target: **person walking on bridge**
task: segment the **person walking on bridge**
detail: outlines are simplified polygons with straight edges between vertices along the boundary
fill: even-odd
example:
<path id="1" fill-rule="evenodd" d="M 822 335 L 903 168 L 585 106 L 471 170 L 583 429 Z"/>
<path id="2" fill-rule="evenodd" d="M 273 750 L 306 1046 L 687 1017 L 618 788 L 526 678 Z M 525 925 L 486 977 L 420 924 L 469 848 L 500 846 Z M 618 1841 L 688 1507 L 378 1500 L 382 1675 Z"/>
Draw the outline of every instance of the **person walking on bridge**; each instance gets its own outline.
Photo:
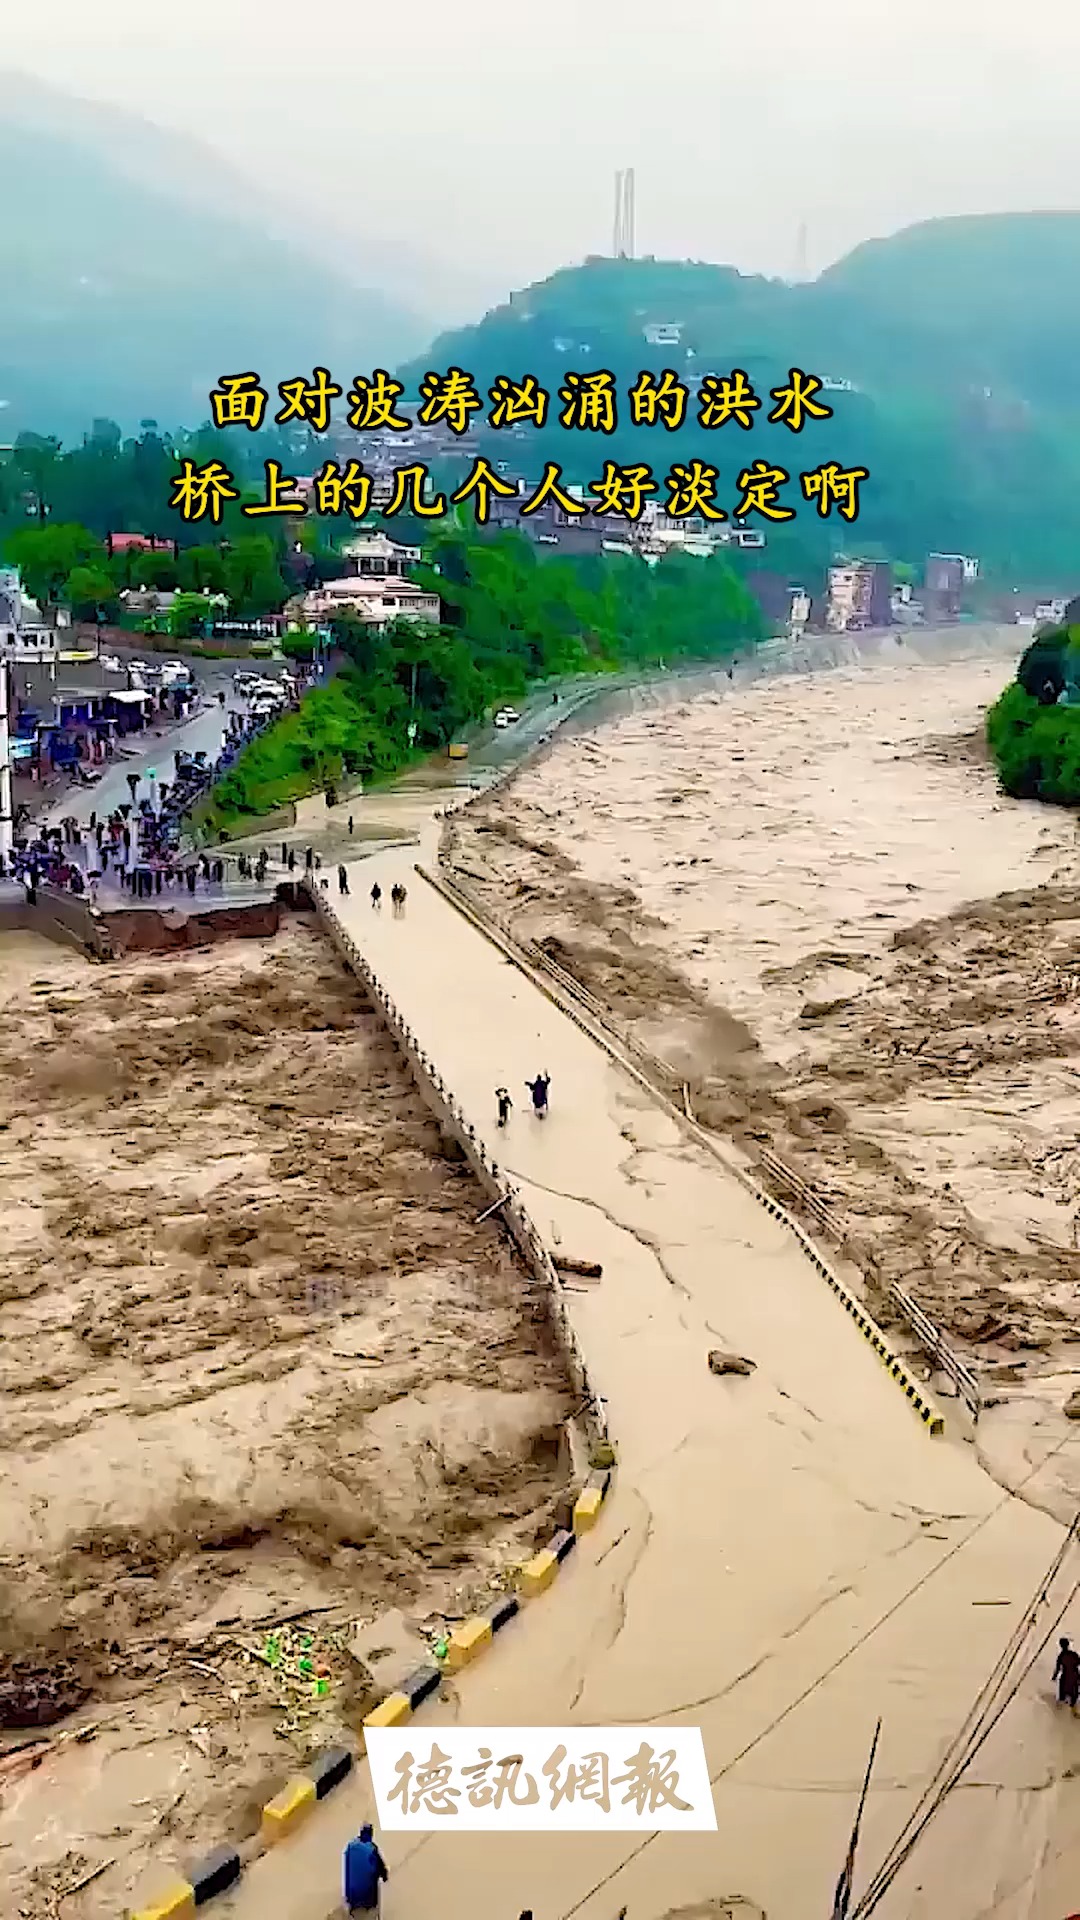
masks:
<path id="1" fill-rule="evenodd" d="M 344 864 L 339 863 L 337 871 L 339 888 L 339 894 L 347 896 L 349 892 L 347 871 Z"/>
<path id="2" fill-rule="evenodd" d="M 1058 1699 L 1060 1704 L 1067 1704 L 1075 1710 L 1080 1700 L 1080 1654 L 1071 1645 L 1068 1637 L 1062 1637 L 1059 1642 L 1059 1649 L 1052 1679 L 1058 1682 Z"/>
<path id="3" fill-rule="evenodd" d="M 345 1851 L 343 1867 L 345 1905 L 350 1915 L 364 1912 L 378 1915 L 380 1910 L 381 1883 L 389 1879 L 388 1870 L 373 1837 L 373 1827 L 365 1823 L 358 1837 L 350 1841 Z"/>
<path id="4" fill-rule="evenodd" d="M 497 1104 L 497 1124 L 500 1129 L 506 1126 L 512 1107 L 512 1102 L 508 1090 L 502 1086 L 495 1090 L 495 1096 Z"/>
<path id="5" fill-rule="evenodd" d="M 546 1115 L 548 1108 L 548 1100 L 550 1084 L 550 1075 L 545 1072 L 532 1081 L 526 1081 L 526 1085 L 531 1095 L 534 1113 L 538 1119 L 543 1119 Z"/>
<path id="6" fill-rule="evenodd" d="M 377 910 L 381 907 L 382 890 L 377 880 L 372 886 L 370 896 L 373 909 Z"/>

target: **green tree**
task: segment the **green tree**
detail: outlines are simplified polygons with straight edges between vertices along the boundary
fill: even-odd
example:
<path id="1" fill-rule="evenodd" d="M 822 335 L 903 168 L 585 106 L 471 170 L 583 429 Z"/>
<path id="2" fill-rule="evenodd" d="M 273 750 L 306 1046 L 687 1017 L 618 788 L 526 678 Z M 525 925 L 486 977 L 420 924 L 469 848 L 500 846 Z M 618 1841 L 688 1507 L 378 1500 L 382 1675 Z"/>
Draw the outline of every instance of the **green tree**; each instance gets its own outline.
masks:
<path id="1" fill-rule="evenodd" d="M 177 593 L 169 610 L 168 627 L 170 635 L 178 639 L 204 636 L 212 616 L 212 610 L 203 594 Z"/>
<path id="2" fill-rule="evenodd" d="M 181 553 L 177 565 L 178 585 L 183 592 L 201 593 L 206 588 L 212 593 L 222 593 L 226 591 L 226 573 L 225 558 L 221 548 L 209 545 L 197 545 Z"/>
<path id="3" fill-rule="evenodd" d="M 22 432 L 17 437 L 12 458 L 13 465 L 31 495 L 31 512 L 43 522 L 53 511 L 62 444 L 54 436 L 45 436 L 32 432 Z"/>
<path id="4" fill-rule="evenodd" d="M 224 590 L 228 596 L 231 610 L 240 618 L 253 618 L 280 611 L 289 595 L 289 588 L 280 570 L 273 541 L 267 536 L 257 535 L 237 540 L 224 550 Z"/>
<path id="5" fill-rule="evenodd" d="M 80 566 L 73 569 L 64 586 L 62 598 L 70 608 L 74 618 L 83 621 L 108 619 L 116 610 L 118 597 L 115 581 L 103 567 Z"/>
<path id="6" fill-rule="evenodd" d="M 9 535 L 4 544 L 5 557 L 19 570 L 20 576 L 30 594 L 43 606 L 53 605 L 58 601 L 71 574 L 77 568 L 92 566 L 105 571 L 105 554 L 100 542 L 83 526 L 75 524 L 54 524 L 38 528 L 25 528 Z"/>
<path id="7" fill-rule="evenodd" d="M 318 645 L 318 636 L 308 627 L 299 627 L 286 631 L 281 637 L 281 650 L 287 658 L 303 661 L 310 661 L 315 655 Z"/>

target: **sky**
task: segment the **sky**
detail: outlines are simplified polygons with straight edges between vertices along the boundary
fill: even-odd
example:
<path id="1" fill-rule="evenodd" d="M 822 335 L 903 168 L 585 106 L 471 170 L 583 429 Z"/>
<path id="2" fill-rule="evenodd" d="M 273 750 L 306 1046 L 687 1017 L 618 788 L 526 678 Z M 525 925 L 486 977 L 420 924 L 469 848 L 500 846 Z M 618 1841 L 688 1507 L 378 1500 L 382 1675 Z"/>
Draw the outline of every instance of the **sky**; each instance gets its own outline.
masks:
<path id="1" fill-rule="evenodd" d="M 1046 0 L 756 0 L 753 8 L 727 0 L 533 0 L 398 0 L 384 8 L 363 0 L 190 0 L 164 10 L 137 0 L 5 0 L 3 64 L 99 102 L 111 102 L 210 143 L 284 202 L 317 210 L 341 232 L 343 251 L 369 280 L 415 280 L 413 304 L 453 320 L 592 252 L 610 252 L 615 168 L 636 169 L 637 252 L 731 263 L 744 271 L 796 277 L 803 225 L 807 268 L 813 273 L 860 241 L 938 214 L 1080 206 L 1080 150 L 1074 136 L 1080 82 L 1080 9 Z"/>

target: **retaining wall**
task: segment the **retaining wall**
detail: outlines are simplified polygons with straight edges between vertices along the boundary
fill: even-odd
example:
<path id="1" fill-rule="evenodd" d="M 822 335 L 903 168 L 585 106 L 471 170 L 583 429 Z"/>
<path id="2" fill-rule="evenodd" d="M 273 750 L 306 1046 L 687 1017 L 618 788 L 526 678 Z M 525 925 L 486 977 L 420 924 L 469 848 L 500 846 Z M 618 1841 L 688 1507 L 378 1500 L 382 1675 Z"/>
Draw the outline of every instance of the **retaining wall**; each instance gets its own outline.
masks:
<path id="1" fill-rule="evenodd" d="M 0 925 L 10 930 L 29 931 L 94 958 L 110 958 L 111 949 L 101 912 L 90 906 L 87 900 L 39 882 L 36 902 L 30 903 L 20 885 L 17 893 L 11 893 L 0 904 Z"/>
<path id="2" fill-rule="evenodd" d="M 114 955 L 136 952 L 160 952 L 207 945 L 220 940 L 235 938 L 269 938 L 277 932 L 281 921 L 281 905 L 276 898 L 243 905 L 227 905 L 190 912 L 175 904 L 165 908 L 135 908 L 104 912 L 102 917 Z"/>

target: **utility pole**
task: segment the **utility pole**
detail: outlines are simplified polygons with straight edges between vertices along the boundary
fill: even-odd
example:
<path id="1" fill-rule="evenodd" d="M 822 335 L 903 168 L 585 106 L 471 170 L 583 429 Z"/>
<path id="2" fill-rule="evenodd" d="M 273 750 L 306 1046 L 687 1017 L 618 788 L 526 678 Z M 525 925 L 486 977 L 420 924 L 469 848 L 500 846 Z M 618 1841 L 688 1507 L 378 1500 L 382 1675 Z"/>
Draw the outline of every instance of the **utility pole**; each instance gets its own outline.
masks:
<path id="1" fill-rule="evenodd" d="M 615 178 L 614 219 L 613 226 L 613 257 L 618 259 L 633 258 L 635 251 L 635 177 L 633 168 L 616 171 Z"/>
<path id="2" fill-rule="evenodd" d="M 855 1858 L 863 1814 L 880 1735 L 882 1722 L 879 1717 L 875 1730 L 845 1864 L 836 1888 L 831 1920 L 848 1920 L 853 1890 L 853 1878 Z"/>

